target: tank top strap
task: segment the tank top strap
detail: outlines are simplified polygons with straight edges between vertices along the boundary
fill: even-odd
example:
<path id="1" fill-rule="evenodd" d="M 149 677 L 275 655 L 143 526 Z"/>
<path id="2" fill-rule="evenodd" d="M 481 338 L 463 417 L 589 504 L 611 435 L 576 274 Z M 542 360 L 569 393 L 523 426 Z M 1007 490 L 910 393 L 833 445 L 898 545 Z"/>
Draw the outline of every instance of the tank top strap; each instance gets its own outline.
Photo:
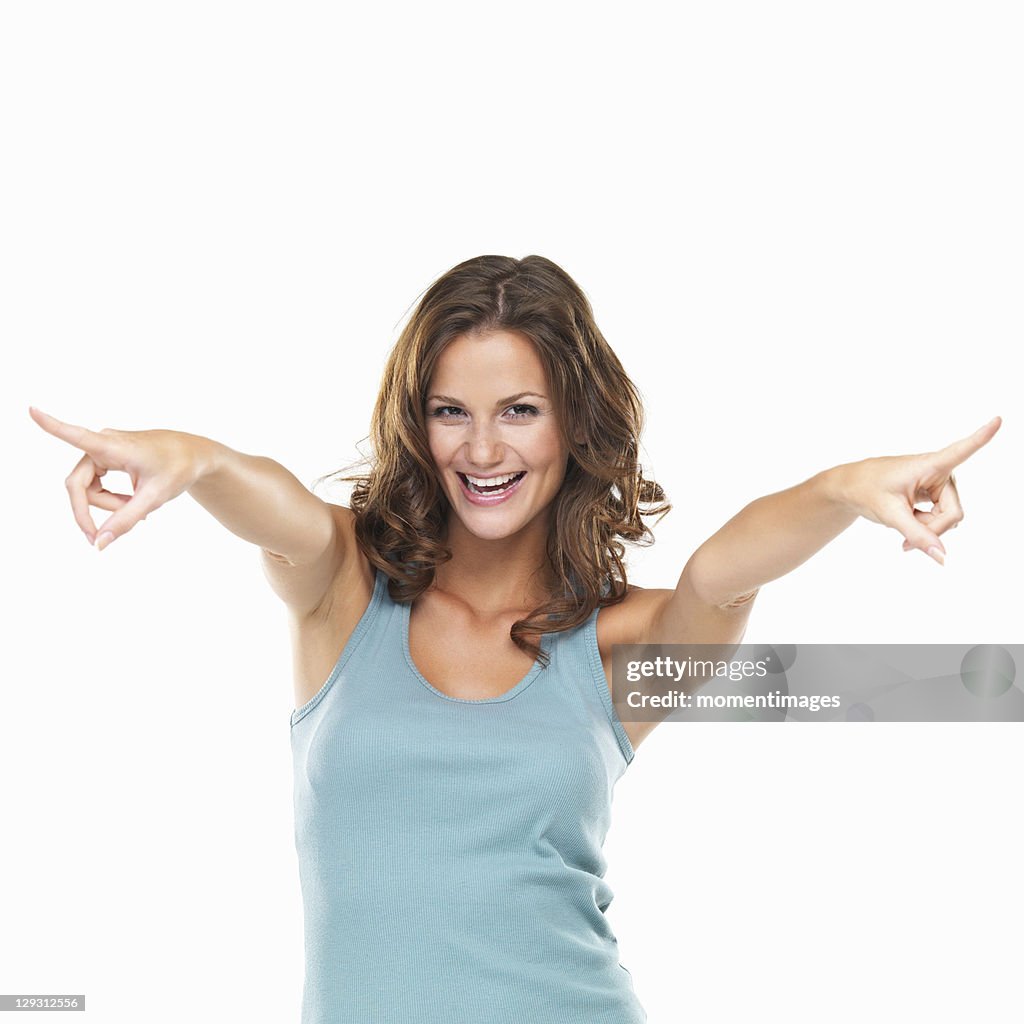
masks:
<path id="1" fill-rule="evenodd" d="M 597 623 L 601 608 L 597 607 L 584 625 L 583 635 L 592 671 L 592 681 L 596 689 L 598 698 L 610 722 L 627 765 L 633 760 L 635 752 L 627 733 L 615 709 L 609 686 L 609 680 L 600 655 L 597 633 Z"/>
<path id="2" fill-rule="evenodd" d="M 553 664 L 561 674 L 565 674 L 578 691 L 580 697 L 610 729 L 627 766 L 632 762 L 635 753 L 625 729 L 614 707 L 607 677 L 601 658 L 597 635 L 598 618 L 601 608 L 597 607 L 585 621 L 573 629 L 549 635 L 552 639 Z"/>
<path id="3" fill-rule="evenodd" d="M 290 724 L 293 728 L 299 721 L 316 708 L 328 694 L 350 660 L 368 635 L 376 629 L 389 629 L 386 615 L 380 614 L 383 607 L 389 603 L 387 590 L 389 578 L 381 569 L 376 569 L 374 586 L 370 601 L 349 637 L 329 677 L 317 693 L 303 706 L 292 711 Z"/>

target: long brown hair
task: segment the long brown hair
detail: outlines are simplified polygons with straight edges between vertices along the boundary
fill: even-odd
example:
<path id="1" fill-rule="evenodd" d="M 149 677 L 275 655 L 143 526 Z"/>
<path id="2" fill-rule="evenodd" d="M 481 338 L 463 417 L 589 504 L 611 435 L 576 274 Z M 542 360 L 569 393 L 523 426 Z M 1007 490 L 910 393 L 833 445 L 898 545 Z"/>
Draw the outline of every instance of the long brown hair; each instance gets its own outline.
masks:
<path id="1" fill-rule="evenodd" d="M 372 457 L 352 465 L 371 465 L 369 473 L 339 478 L 356 483 L 350 498 L 359 546 L 370 562 L 390 577 L 389 591 L 394 601 L 411 602 L 432 584 L 436 567 L 453 557 L 441 540 L 450 503 L 439 483 L 427 440 L 425 401 L 434 366 L 443 351 L 457 336 L 516 331 L 532 341 L 545 368 L 569 455 L 564 483 L 553 501 L 546 555 L 564 591 L 514 624 L 509 635 L 519 648 L 547 665 L 547 654 L 526 635 L 565 631 L 585 622 L 596 607 L 619 603 L 628 592 L 622 540 L 644 547 L 654 543 L 654 535 L 640 517 L 663 517 L 672 507 L 658 483 L 644 477 L 638 457 L 644 418 L 640 395 L 595 323 L 589 300 L 569 275 L 552 261 L 534 254 L 523 259 L 488 254 L 464 261 L 443 274 L 426 290 L 388 357 L 371 420 Z"/>

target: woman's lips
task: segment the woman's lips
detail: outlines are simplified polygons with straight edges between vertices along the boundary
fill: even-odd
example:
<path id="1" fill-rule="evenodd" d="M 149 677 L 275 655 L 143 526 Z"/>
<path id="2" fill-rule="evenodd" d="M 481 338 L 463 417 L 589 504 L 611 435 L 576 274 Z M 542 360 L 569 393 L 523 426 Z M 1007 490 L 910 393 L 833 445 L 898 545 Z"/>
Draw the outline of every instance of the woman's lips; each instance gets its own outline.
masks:
<path id="1" fill-rule="evenodd" d="M 525 479 L 526 473 L 525 471 L 521 477 L 503 491 L 494 495 L 478 494 L 471 491 L 462 475 L 457 473 L 461 492 L 470 503 L 481 506 L 491 506 L 503 503 L 515 494 Z"/>

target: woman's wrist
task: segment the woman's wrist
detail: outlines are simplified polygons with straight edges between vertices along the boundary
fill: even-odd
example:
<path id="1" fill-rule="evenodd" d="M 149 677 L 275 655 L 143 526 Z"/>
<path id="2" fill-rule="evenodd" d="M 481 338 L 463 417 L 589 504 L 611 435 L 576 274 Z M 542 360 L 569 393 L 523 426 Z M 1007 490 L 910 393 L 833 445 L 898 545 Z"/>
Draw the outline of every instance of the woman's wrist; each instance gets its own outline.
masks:
<path id="1" fill-rule="evenodd" d="M 193 467 L 193 479 L 191 488 L 214 477 L 222 471 L 228 458 L 232 454 L 232 450 L 226 446 L 208 437 L 191 434 L 183 434 L 183 440 L 187 443 Z"/>
<path id="2" fill-rule="evenodd" d="M 826 499 L 834 504 L 859 515 L 858 511 L 851 499 L 850 482 L 853 467 L 857 463 L 848 463 L 835 466 L 825 470 L 818 474 L 820 492 Z"/>

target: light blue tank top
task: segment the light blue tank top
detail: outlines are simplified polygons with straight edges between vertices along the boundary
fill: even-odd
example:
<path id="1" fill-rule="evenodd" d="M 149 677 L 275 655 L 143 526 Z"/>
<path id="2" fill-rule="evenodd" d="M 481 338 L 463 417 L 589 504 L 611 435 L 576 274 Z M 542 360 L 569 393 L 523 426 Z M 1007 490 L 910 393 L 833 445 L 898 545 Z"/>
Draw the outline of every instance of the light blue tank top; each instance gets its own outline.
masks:
<path id="1" fill-rule="evenodd" d="M 602 848 L 609 827 L 613 787 L 633 758 L 633 748 L 611 702 L 596 637 L 597 610 L 573 631 L 545 634 L 539 642 L 552 658 L 546 669 L 538 661 L 512 689 L 494 698 L 473 700 L 450 697 L 431 686 L 412 662 L 408 639 L 410 606 L 390 598 L 387 575 L 377 570 L 373 596 L 322 689 L 291 715 L 296 846 L 304 910 L 305 968 L 301 1024 L 643 1024 L 647 1019 L 604 913 L 612 900 Z"/>

